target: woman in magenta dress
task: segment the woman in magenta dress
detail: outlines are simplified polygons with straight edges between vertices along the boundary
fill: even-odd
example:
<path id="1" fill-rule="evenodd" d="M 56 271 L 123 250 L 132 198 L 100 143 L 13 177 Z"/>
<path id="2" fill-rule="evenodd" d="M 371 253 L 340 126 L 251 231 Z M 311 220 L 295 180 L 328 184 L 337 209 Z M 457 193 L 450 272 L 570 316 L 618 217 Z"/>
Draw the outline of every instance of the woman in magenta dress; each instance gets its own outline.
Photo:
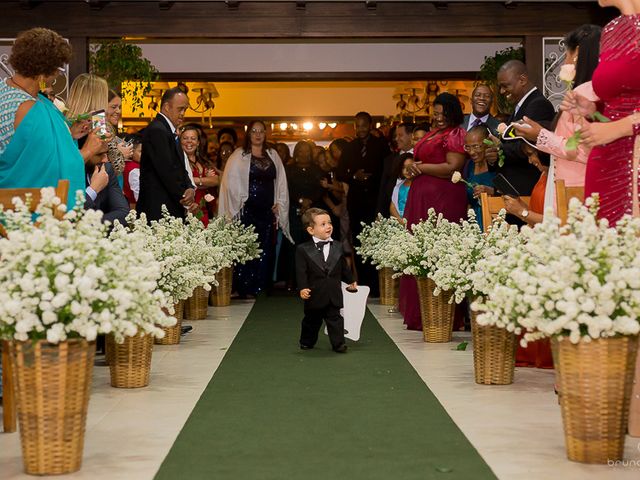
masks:
<path id="1" fill-rule="evenodd" d="M 466 132 L 458 126 L 463 122 L 463 113 L 459 100 L 453 95 L 444 93 L 435 98 L 433 110 L 433 130 L 427 133 L 414 147 L 414 157 L 416 162 L 411 171 L 414 179 L 408 197 L 404 212 L 409 228 L 427 217 L 428 210 L 432 208 L 450 221 L 457 222 L 466 217 L 467 200 L 464 185 L 460 183 L 455 184 L 450 181 L 453 172 L 462 170 L 465 158 L 464 149 L 464 139 Z M 403 276 L 400 281 L 399 307 L 408 329 L 421 330 L 422 326 L 416 282 L 412 276 Z"/>
<path id="2" fill-rule="evenodd" d="M 593 146 L 587 165 L 585 184 L 585 196 L 598 192 L 600 199 L 599 215 L 614 224 L 625 214 L 640 216 L 638 185 L 640 154 L 640 0 L 598 0 L 602 7 L 617 7 L 622 14 L 604 27 L 601 38 L 600 62 L 592 78 L 593 90 L 603 104 L 595 104 L 575 95 L 563 104 L 563 108 L 579 110 L 582 114 L 593 112 L 597 106 L 604 105 L 603 113 L 611 122 L 594 122 L 583 127 L 581 138 L 586 145 Z M 629 435 L 640 436 L 640 355 L 638 357 L 629 415 Z"/>

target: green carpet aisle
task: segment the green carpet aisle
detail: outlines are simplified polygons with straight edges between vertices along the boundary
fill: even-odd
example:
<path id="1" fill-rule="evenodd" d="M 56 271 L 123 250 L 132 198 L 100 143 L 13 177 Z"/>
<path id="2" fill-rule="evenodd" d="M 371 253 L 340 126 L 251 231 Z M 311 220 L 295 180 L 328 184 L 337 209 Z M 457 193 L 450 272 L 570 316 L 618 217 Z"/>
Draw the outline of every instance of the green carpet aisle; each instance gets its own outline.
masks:
<path id="1" fill-rule="evenodd" d="M 475 479 L 495 478 L 491 471 L 369 312 L 364 321 L 361 341 L 351 345 L 348 354 L 337 354 L 331 351 L 327 337 L 322 333 L 315 350 L 301 351 L 297 342 L 302 311 L 301 303 L 294 298 L 271 297 L 258 300 L 223 361 L 193 411 L 156 476 L 156 480 L 199 479 L 306 480 L 323 479 Z"/>

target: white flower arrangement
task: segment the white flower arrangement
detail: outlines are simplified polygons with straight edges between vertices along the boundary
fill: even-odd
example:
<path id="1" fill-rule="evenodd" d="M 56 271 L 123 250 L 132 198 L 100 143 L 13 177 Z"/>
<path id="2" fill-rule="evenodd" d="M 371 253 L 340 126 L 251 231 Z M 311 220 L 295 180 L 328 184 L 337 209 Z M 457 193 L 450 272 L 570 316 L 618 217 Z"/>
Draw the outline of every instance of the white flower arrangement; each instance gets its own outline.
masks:
<path id="1" fill-rule="evenodd" d="M 165 315 L 161 309 L 167 305 L 165 297 L 157 285 L 161 270 L 160 265 L 143 247 L 143 239 L 139 234 L 112 240 L 106 237 L 108 227 L 101 222 L 102 213 L 90 210 L 84 211 L 79 207 L 65 214 L 61 220 L 54 218 L 54 210 L 67 210 L 50 188 L 42 189 L 42 199 L 36 210 L 38 216 L 35 225 L 28 206 L 18 198 L 14 199 L 15 211 L 0 211 L 7 231 L 7 238 L 0 239 L 0 337 L 9 340 L 46 340 L 51 343 L 58 343 L 71 338 L 83 338 L 92 342 L 98 334 L 114 334 L 117 342 L 143 332 L 161 338 L 165 333 L 155 325 L 172 326 L 176 320 Z M 77 206 L 83 204 L 82 192 L 78 194 Z"/>
<path id="2" fill-rule="evenodd" d="M 379 214 L 375 221 L 368 225 L 363 223 L 364 227 L 361 233 L 357 237 L 361 245 L 356 248 L 356 252 L 365 259 L 370 259 L 371 263 L 378 269 L 387 268 L 393 268 L 396 263 L 396 259 L 399 252 L 394 252 L 393 249 L 398 236 L 404 236 L 407 232 L 406 226 L 394 218 L 384 218 Z"/>
<path id="3" fill-rule="evenodd" d="M 477 302 L 476 308 L 483 312 L 477 318 L 478 324 L 502 326 L 516 333 L 525 332 L 522 343 L 552 336 L 567 337 L 573 343 L 622 335 L 638 335 L 640 328 L 640 219 L 625 216 L 613 229 L 605 219 L 596 220 L 597 199 L 587 199 L 588 208 L 573 198 L 570 204 L 567 225 L 560 227 L 558 219 L 551 215 L 545 217 L 544 221 L 533 228 L 523 227 L 521 232 L 524 242 L 522 246 L 510 248 L 500 259 L 504 265 L 494 270 L 504 274 L 489 292 L 485 301 Z"/>
<path id="4" fill-rule="evenodd" d="M 454 294 L 450 297 L 450 302 L 460 303 L 469 294 L 473 292 L 473 283 L 470 276 L 476 271 L 477 260 L 482 256 L 485 243 L 485 238 L 478 224 L 473 210 L 468 210 L 468 219 L 460 223 L 451 223 L 447 235 L 438 236 L 434 242 L 431 254 L 435 258 L 433 268 L 429 273 L 429 277 L 437 284 L 433 295 L 438 295 L 442 291 L 450 291 Z"/>
<path id="5" fill-rule="evenodd" d="M 412 226 L 411 231 L 405 230 L 397 235 L 389 245 L 387 258 L 392 268 L 398 272 L 395 277 L 403 274 L 426 277 L 434 270 L 436 259 L 434 249 L 438 241 L 448 239 L 454 227 L 440 214 L 436 214 L 433 209 L 429 209 L 427 219 Z"/>
<path id="6" fill-rule="evenodd" d="M 259 247 L 258 236 L 253 225 L 249 226 L 245 226 L 238 220 L 229 220 L 222 216 L 210 220 L 209 224 L 204 233 L 207 242 L 213 246 L 222 249 L 224 253 L 223 267 L 230 267 L 234 265 L 242 264 L 259 257 L 262 251 Z"/>
<path id="7" fill-rule="evenodd" d="M 127 238 L 133 233 L 140 235 L 144 238 L 143 248 L 152 254 L 161 267 L 161 274 L 157 285 L 164 293 L 171 313 L 175 304 L 190 297 L 194 289 L 201 286 L 209 291 L 211 283 L 215 283 L 215 273 L 224 266 L 224 250 L 211 246 L 206 240 L 202 223 L 192 216 L 187 219 L 186 224 L 180 219 L 171 216 L 163 205 L 163 216 L 160 220 L 147 223 L 144 213 L 137 220 L 134 211 L 127 217 L 128 227 L 116 226 L 111 235 L 112 239 L 123 237 Z"/>

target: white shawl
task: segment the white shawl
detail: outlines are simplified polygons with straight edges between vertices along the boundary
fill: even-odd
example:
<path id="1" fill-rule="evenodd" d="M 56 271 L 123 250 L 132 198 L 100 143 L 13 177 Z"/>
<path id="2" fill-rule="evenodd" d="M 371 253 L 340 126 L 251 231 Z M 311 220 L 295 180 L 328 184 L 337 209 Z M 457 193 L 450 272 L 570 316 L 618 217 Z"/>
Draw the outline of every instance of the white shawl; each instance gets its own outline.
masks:
<path id="1" fill-rule="evenodd" d="M 219 191 L 218 215 L 231 219 L 237 219 L 241 217 L 243 207 L 248 198 L 250 163 L 251 165 L 251 153 L 244 153 L 242 148 L 237 148 L 228 159 L 223 173 Z M 276 151 L 268 148 L 267 153 L 274 164 L 276 169 L 276 176 L 274 188 L 274 204 L 278 206 L 277 222 L 285 237 L 290 241 L 294 243 L 289 231 L 289 197 L 287 181 L 285 170 L 281 160 Z"/>

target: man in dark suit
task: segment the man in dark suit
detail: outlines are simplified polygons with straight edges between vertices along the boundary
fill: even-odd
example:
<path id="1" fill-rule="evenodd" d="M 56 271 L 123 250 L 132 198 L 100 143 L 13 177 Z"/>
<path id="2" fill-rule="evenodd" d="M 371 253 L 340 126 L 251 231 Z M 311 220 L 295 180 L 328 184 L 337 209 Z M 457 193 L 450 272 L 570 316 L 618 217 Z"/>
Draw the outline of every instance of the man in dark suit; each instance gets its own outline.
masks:
<path id="1" fill-rule="evenodd" d="M 333 350 L 338 353 L 345 353 L 347 349 L 344 336 L 344 320 L 340 313 L 343 303 L 341 280 L 349 284 L 350 289 L 357 288 L 351 271 L 347 264 L 341 244 L 331 239 L 333 228 L 329 214 L 322 209 L 310 208 L 303 215 L 302 221 L 312 239 L 296 247 L 296 276 L 300 297 L 305 301 L 300 340 L 300 348 L 304 350 L 313 348 L 317 342 L 319 330 L 324 319 Z"/>
<path id="2" fill-rule="evenodd" d="M 401 123 L 396 127 L 395 134 L 395 140 L 399 151 L 391 153 L 386 159 L 385 157 L 377 205 L 377 212 L 386 217 L 390 217 L 390 212 L 389 208 L 394 188 L 398 181 L 398 174 L 401 172 L 400 159 L 403 153 L 413 153 L 413 142 L 412 135 L 415 124 L 409 123 Z"/>
<path id="3" fill-rule="evenodd" d="M 349 189 L 347 197 L 347 209 L 349 216 L 352 235 L 354 243 L 362 230 L 362 223 L 369 224 L 375 219 L 384 161 L 390 152 L 386 139 L 377 137 L 371 134 L 372 118 L 368 112 L 360 112 L 355 115 L 356 138 L 347 145 L 341 159 L 339 179 L 349 185 Z M 371 297 L 377 297 L 379 288 L 377 271 L 372 265 L 364 263 L 361 256 L 356 255 L 355 264 L 360 282 L 367 282 L 371 289 Z"/>
<path id="4" fill-rule="evenodd" d="M 112 166 L 108 160 L 108 147 L 106 143 L 102 141 L 102 145 L 95 154 L 91 155 L 87 160 L 85 167 L 86 174 L 85 209 L 99 210 L 103 212 L 103 216 L 102 221 L 113 223 L 117 219 L 121 224 L 126 225 L 125 219 L 129 212 L 129 204 L 118 183 L 117 178 Z"/>
<path id="5" fill-rule="evenodd" d="M 500 91 L 514 107 L 514 112 L 509 119 L 508 124 L 521 120 L 525 116 L 539 123 L 545 127 L 549 127 L 555 115 L 554 107 L 530 81 L 525 64 L 518 60 L 510 60 L 499 69 L 497 78 Z M 530 195 L 533 188 L 540 176 L 539 170 L 528 162 L 528 158 L 524 153 L 522 148 L 523 140 L 515 140 L 511 141 L 503 141 L 501 146 L 505 158 L 503 167 L 496 166 L 495 158 L 487 157 L 488 162 L 493 162 L 494 167 L 498 173 L 502 173 L 521 195 L 525 196 Z"/>
<path id="6" fill-rule="evenodd" d="M 491 105 L 493 104 L 493 93 L 490 87 L 481 83 L 475 87 L 472 93 L 471 99 L 472 113 L 464 115 L 464 120 L 461 127 L 468 131 L 477 126 L 482 124 L 486 126 L 494 136 L 497 136 L 497 128 L 499 124 L 498 120 L 490 114 Z"/>
<path id="7" fill-rule="evenodd" d="M 163 94 L 161 102 L 161 111 L 151 123 L 145 128 L 142 139 L 142 152 L 140 164 L 140 189 L 136 210 L 140 213 L 145 213 L 148 220 L 159 220 L 162 216 L 162 205 L 166 205 L 170 214 L 175 217 L 184 218 L 187 211 L 195 211 L 199 208 L 195 201 L 195 188 L 187 171 L 184 154 L 178 140 L 176 129 L 182 124 L 185 112 L 188 107 L 188 99 L 182 90 L 176 87 L 168 90 Z"/>

